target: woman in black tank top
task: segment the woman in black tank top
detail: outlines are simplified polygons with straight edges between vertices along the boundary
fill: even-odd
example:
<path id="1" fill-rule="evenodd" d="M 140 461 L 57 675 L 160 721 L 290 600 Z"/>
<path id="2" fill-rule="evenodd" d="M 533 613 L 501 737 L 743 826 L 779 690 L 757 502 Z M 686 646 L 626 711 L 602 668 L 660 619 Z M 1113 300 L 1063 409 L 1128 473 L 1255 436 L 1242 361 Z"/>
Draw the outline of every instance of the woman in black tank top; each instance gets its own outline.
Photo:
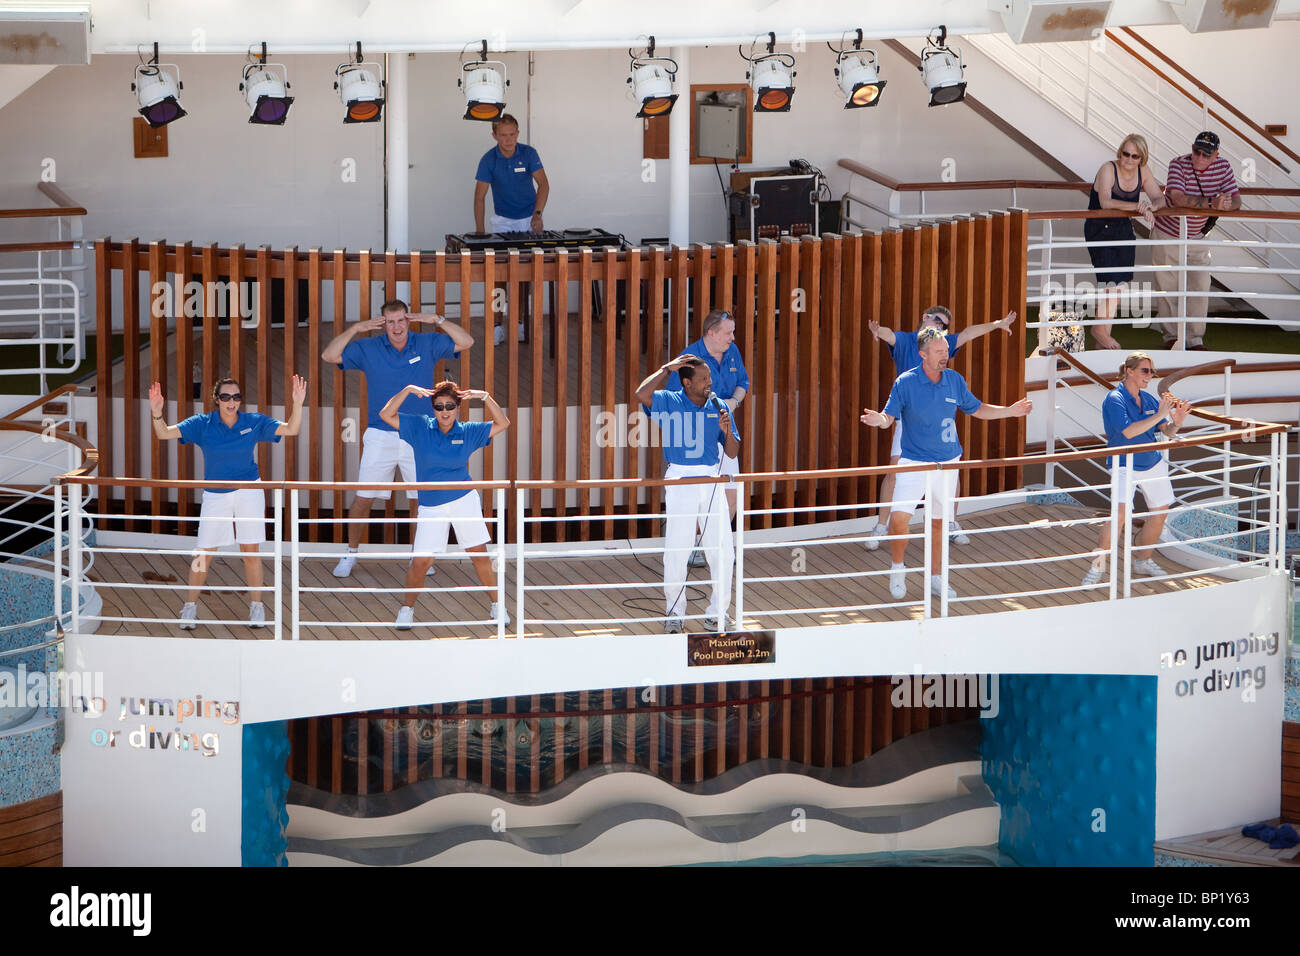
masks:
<path id="1" fill-rule="evenodd" d="M 1137 134 L 1129 134 L 1117 151 L 1117 160 L 1105 163 L 1097 172 L 1089 198 L 1089 210 L 1112 209 L 1126 213 L 1143 212 L 1163 206 L 1162 188 L 1148 168 L 1148 151 L 1145 139 Z M 1120 288 L 1133 280 L 1136 246 L 1130 245 L 1089 245 L 1088 250 L 1097 277 L 1098 289 L 1096 316 L 1097 320 L 1110 320 L 1117 310 Z M 1087 219 L 1084 224 L 1084 237 L 1089 243 L 1108 242 L 1133 242 L 1136 238 L 1129 214 L 1114 217 Z M 1117 349 L 1122 345 L 1110 335 L 1109 321 L 1092 327 L 1094 340 L 1100 348 Z"/>

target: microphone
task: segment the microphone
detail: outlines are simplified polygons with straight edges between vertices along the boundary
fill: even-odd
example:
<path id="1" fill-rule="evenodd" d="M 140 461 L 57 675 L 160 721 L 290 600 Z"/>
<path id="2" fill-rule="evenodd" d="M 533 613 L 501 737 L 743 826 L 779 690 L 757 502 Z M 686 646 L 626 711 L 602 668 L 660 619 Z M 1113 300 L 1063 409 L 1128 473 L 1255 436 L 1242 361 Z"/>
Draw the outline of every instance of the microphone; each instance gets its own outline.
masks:
<path id="1" fill-rule="evenodd" d="M 729 414 L 729 412 L 715 391 L 710 391 L 708 399 L 716 404 L 720 411 Z"/>

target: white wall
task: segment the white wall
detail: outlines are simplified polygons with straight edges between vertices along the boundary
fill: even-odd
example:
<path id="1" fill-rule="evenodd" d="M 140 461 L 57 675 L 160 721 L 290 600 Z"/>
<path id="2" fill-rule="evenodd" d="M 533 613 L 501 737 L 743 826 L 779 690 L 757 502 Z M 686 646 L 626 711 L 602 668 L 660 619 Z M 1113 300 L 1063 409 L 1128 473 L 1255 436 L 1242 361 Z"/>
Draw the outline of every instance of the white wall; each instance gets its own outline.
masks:
<path id="1" fill-rule="evenodd" d="M 1242 824 L 1276 815 L 1279 806 L 1281 730 L 1289 583 L 1281 574 L 1250 580 L 1135 599 L 969 617 L 776 630 L 776 662 L 717 670 L 687 667 L 686 641 L 682 635 L 646 636 L 633 642 L 587 637 L 515 641 L 212 641 L 69 634 L 68 656 L 78 670 L 103 672 L 108 712 L 98 719 L 70 716 L 62 761 L 66 857 L 69 865 L 230 864 L 239 861 L 240 728 L 211 720 L 185 721 L 197 730 L 220 733 L 220 756 L 92 745 L 94 729 L 130 731 L 141 718 L 118 719 L 121 696 L 238 700 L 241 723 L 449 701 L 572 690 L 730 680 L 912 673 L 1057 673 L 1158 675 L 1156 839 Z M 1282 633 L 1276 655 L 1253 654 L 1240 662 L 1265 668 L 1266 684 L 1250 701 L 1237 689 L 1179 696 L 1178 680 L 1203 681 L 1220 662 L 1196 667 L 1195 644 Z M 1161 668 L 1161 654 L 1183 649 L 1190 659 L 1184 666 Z M 195 809 L 205 810 L 206 832 L 192 830 Z M 176 724 L 162 718 L 143 722 L 169 732 Z"/>

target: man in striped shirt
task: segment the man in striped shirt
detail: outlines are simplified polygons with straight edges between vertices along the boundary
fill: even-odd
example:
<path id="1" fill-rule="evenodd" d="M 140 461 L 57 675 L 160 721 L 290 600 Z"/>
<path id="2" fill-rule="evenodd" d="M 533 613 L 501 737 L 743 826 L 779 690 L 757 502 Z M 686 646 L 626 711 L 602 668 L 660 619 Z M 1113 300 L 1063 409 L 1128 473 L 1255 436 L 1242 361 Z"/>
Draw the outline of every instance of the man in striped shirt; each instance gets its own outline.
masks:
<path id="1" fill-rule="evenodd" d="M 1169 163 L 1166 197 L 1168 206 L 1225 211 L 1241 208 L 1241 195 L 1231 165 L 1218 155 L 1219 136 L 1206 130 L 1195 138 L 1191 153 L 1176 158 Z M 1189 216 L 1185 218 L 1188 236 L 1186 286 L 1186 337 L 1183 348 L 1204 351 L 1203 338 L 1207 323 L 1193 320 L 1207 316 L 1210 274 L 1207 270 L 1211 260 L 1209 248 L 1198 243 L 1208 216 Z M 1169 243 L 1152 247 L 1155 286 L 1163 295 L 1157 299 L 1158 314 L 1171 321 L 1178 313 L 1180 248 L 1168 240 L 1179 238 L 1180 226 L 1178 217 L 1156 216 L 1154 238 Z M 1181 332 L 1177 321 L 1160 322 L 1165 348 L 1173 348 Z"/>

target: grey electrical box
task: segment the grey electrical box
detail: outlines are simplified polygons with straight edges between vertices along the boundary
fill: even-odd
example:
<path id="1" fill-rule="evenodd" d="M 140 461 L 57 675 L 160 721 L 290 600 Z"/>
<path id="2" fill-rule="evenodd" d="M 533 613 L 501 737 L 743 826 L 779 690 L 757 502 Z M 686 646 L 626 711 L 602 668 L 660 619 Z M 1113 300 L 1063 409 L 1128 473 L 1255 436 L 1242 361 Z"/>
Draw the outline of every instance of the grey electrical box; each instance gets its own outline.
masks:
<path id="1" fill-rule="evenodd" d="M 698 156 L 710 158 L 733 160 L 739 155 L 740 108 L 732 106 L 714 105 L 699 105 L 697 121 L 698 131 Z"/>

